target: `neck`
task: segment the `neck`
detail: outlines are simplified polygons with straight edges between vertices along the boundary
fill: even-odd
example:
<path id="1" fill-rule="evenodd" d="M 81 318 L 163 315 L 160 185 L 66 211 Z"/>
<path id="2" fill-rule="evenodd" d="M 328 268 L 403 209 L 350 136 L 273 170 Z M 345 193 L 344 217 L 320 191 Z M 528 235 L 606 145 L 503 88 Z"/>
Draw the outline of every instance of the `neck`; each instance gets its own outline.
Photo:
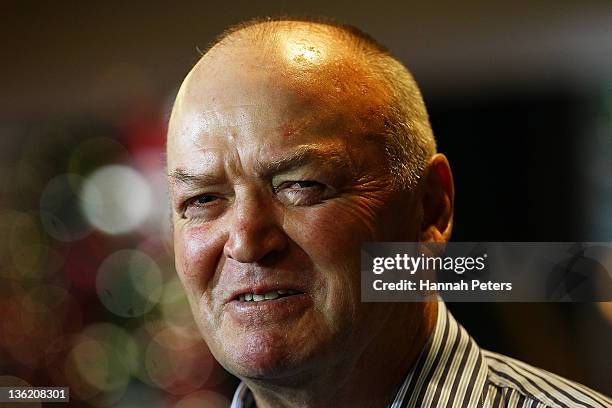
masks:
<path id="1" fill-rule="evenodd" d="M 335 356 L 333 364 L 323 367 L 315 373 L 279 383 L 271 383 L 264 380 L 243 379 L 254 395 L 258 408 L 285 407 L 340 407 L 349 406 L 372 407 L 386 407 L 391 403 L 406 375 L 415 363 L 434 328 L 437 316 L 437 302 L 427 303 L 403 303 L 388 305 L 392 310 L 378 332 L 352 357 Z"/>

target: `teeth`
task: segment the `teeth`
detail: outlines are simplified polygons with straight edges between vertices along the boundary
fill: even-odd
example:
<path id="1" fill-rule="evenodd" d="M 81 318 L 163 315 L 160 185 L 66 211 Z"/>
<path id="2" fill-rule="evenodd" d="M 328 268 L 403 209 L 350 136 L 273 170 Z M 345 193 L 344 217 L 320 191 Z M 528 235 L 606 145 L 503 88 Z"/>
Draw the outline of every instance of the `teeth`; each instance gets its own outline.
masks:
<path id="1" fill-rule="evenodd" d="M 271 300 L 275 299 L 279 297 L 279 293 L 275 291 L 271 292 L 269 292 L 264 295 L 266 300 Z"/>
<path id="2" fill-rule="evenodd" d="M 264 294 L 257 294 L 251 293 L 239 294 L 239 300 L 245 302 L 255 301 L 257 302 L 265 300 L 273 300 L 278 298 L 283 295 L 291 295 L 299 293 L 298 291 L 281 289 L 282 290 L 271 291 Z"/>

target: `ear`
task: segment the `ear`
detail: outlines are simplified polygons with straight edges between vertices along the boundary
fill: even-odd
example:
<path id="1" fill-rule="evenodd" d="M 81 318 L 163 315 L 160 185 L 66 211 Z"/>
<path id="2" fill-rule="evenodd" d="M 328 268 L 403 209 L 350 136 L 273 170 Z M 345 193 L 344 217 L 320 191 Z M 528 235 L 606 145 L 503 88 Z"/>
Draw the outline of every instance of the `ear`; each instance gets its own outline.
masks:
<path id="1" fill-rule="evenodd" d="M 421 210 L 422 218 L 420 234 L 420 242 L 436 242 L 443 243 L 448 241 L 452 232 L 453 218 L 454 194 L 454 187 L 452 175 L 447 158 L 442 154 L 436 154 L 430 160 L 424 174 L 424 178 L 421 185 Z"/>

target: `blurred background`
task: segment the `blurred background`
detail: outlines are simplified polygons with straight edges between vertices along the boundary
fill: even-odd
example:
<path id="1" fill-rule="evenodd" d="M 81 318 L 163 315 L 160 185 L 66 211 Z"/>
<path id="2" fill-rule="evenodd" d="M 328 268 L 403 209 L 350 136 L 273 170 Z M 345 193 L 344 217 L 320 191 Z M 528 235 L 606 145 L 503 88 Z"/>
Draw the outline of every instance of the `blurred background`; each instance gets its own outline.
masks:
<path id="1" fill-rule="evenodd" d="M 361 27 L 391 49 L 411 69 L 422 88 L 440 148 L 450 159 L 457 187 L 455 241 L 610 241 L 612 236 L 612 3 L 608 1 L 476 2 L 314 2 L 267 1 L 199 2 L 52 2 L 2 1 L 0 29 L 3 57 L 0 74 L 0 385 L 69 386 L 74 407 L 227 407 L 237 381 L 216 364 L 197 333 L 174 270 L 163 162 L 165 125 L 178 85 L 213 37 L 229 25 L 251 17 L 283 14 L 328 16 Z M 510 355 L 612 395 L 612 303 L 576 304 L 450 304 L 450 308 L 482 347 Z"/>

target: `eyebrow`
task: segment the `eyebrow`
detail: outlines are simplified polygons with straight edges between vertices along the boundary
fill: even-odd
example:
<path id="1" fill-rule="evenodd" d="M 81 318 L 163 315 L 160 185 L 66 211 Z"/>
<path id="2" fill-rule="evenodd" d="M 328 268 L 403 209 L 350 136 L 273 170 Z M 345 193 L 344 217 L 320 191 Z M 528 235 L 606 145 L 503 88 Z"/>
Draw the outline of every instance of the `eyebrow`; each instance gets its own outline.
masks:
<path id="1" fill-rule="evenodd" d="M 351 168 L 351 162 L 344 151 L 335 147 L 311 145 L 301 146 L 297 149 L 286 156 L 266 163 L 258 163 L 256 167 L 257 173 L 268 176 L 293 170 L 307 164 L 315 162 L 320 162 L 338 168 Z"/>
<path id="2" fill-rule="evenodd" d="M 202 185 L 211 184 L 215 184 L 219 182 L 219 177 L 213 175 L 207 174 L 191 174 L 182 169 L 178 168 L 168 174 L 168 177 L 184 184 L 204 184 Z"/>
<path id="3" fill-rule="evenodd" d="M 326 146 L 325 148 L 316 145 L 300 146 L 300 147 L 286 156 L 269 162 L 261 163 L 257 163 L 255 170 L 257 174 L 265 177 L 293 170 L 310 163 L 321 162 L 335 169 L 353 169 L 352 163 L 348 156 L 339 148 Z M 204 173 L 200 174 L 192 174 L 180 168 L 176 168 L 167 176 L 183 184 L 194 184 L 205 185 L 218 184 L 222 178 L 218 176 Z"/>

